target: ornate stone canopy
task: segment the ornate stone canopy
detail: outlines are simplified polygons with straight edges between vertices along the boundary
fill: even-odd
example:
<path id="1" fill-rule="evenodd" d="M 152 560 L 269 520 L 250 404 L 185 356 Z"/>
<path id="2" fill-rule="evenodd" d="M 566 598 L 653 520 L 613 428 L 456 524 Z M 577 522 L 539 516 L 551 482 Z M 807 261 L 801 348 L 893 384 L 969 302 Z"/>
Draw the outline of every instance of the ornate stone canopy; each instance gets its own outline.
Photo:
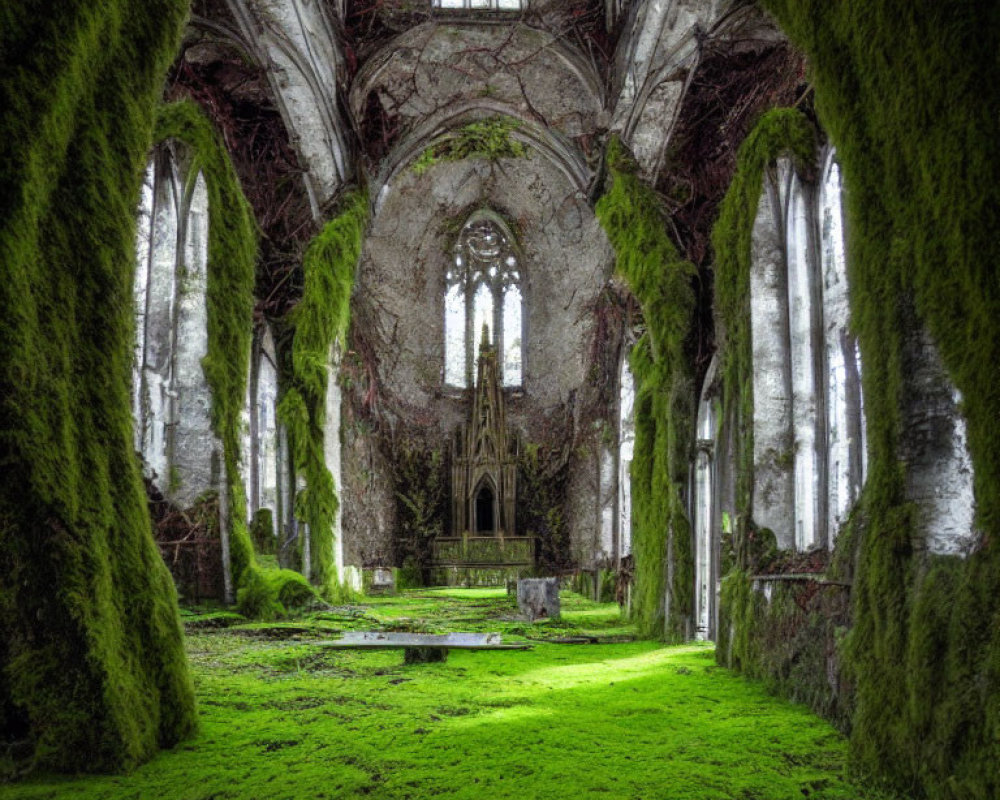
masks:
<path id="1" fill-rule="evenodd" d="M 469 422 L 458 431 L 453 442 L 452 463 L 452 534 L 457 537 L 466 534 L 515 536 L 515 514 L 517 459 L 517 440 L 508 434 L 503 396 L 501 387 L 496 348 L 490 346 L 488 332 L 484 325 L 479 352 L 476 381 Z"/>

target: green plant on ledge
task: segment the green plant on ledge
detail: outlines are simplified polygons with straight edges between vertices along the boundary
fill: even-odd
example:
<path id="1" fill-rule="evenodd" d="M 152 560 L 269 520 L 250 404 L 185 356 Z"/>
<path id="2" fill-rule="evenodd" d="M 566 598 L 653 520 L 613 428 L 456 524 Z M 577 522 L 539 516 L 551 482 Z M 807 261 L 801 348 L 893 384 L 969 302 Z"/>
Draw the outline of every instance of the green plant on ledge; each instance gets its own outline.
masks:
<path id="1" fill-rule="evenodd" d="M 459 129 L 451 136 L 426 148 L 412 165 L 413 173 L 419 176 L 436 163 L 448 161 L 457 161 L 469 158 L 481 158 L 491 161 L 496 161 L 502 158 L 528 158 L 528 149 L 524 143 L 512 138 L 511 134 L 520 127 L 520 122 L 512 118 L 499 116 L 467 124 Z"/>

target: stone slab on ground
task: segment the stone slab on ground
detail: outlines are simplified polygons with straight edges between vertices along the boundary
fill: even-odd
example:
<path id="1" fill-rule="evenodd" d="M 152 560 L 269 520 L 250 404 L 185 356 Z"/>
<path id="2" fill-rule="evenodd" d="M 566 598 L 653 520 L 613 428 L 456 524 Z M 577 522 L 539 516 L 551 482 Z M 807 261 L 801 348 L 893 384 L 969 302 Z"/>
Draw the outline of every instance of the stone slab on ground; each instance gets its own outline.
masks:
<path id="1" fill-rule="evenodd" d="M 521 650 L 530 649 L 532 645 L 503 643 L 500 633 L 468 633 L 424 634 L 397 632 L 358 631 L 346 631 L 340 639 L 315 643 L 321 646 L 333 649 L 404 649 L 404 663 L 421 663 L 445 661 L 449 650 L 454 649 L 477 650 Z"/>

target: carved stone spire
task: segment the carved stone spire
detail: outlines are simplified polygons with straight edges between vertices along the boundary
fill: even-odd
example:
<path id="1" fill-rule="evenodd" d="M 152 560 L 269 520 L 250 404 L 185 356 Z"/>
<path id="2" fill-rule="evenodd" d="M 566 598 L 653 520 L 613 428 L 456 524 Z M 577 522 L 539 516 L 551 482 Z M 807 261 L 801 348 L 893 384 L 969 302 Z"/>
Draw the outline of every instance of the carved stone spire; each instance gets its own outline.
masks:
<path id="1" fill-rule="evenodd" d="M 507 536 L 514 536 L 514 522 L 516 487 L 516 446 L 508 435 L 503 394 L 500 379 L 497 350 L 491 346 L 488 326 L 483 324 L 474 391 L 467 425 L 458 433 L 453 461 L 453 534 L 458 535 L 469 531 L 487 535 L 498 533 Z"/>

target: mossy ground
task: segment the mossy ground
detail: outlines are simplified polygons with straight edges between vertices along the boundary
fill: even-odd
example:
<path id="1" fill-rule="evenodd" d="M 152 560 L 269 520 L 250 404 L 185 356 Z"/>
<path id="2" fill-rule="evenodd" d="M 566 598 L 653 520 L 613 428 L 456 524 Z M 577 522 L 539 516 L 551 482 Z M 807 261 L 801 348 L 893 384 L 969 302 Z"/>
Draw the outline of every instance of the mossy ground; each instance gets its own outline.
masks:
<path id="1" fill-rule="evenodd" d="M 186 612 L 187 644 L 198 693 L 201 723 L 198 738 L 162 755 L 129 776 L 74 778 L 37 777 L 6 789 L 7 798 L 284 798 L 571 797 L 786 800 L 793 797 L 861 799 L 882 797 L 849 784 L 842 775 L 847 745 L 829 724 L 717 666 L 710 645 L 669 646 L 630 639 L 634 631 L 612 604 L 596 604 L 564 591 L 562 620 L 529 624 L 519 619 L 513 601 L 501 590 L 417 590 L 278 624 L 234 623 L 233 614 Z M 317 643 L 342 629 L 495 630 L 512 640 L 532 639 L 532 651 L 453 652 L 446 663 L 404 666 L 401 652 L 328 651 Z M 564 645 L 544 640 L 582 635 L 609 643 Z"/>

